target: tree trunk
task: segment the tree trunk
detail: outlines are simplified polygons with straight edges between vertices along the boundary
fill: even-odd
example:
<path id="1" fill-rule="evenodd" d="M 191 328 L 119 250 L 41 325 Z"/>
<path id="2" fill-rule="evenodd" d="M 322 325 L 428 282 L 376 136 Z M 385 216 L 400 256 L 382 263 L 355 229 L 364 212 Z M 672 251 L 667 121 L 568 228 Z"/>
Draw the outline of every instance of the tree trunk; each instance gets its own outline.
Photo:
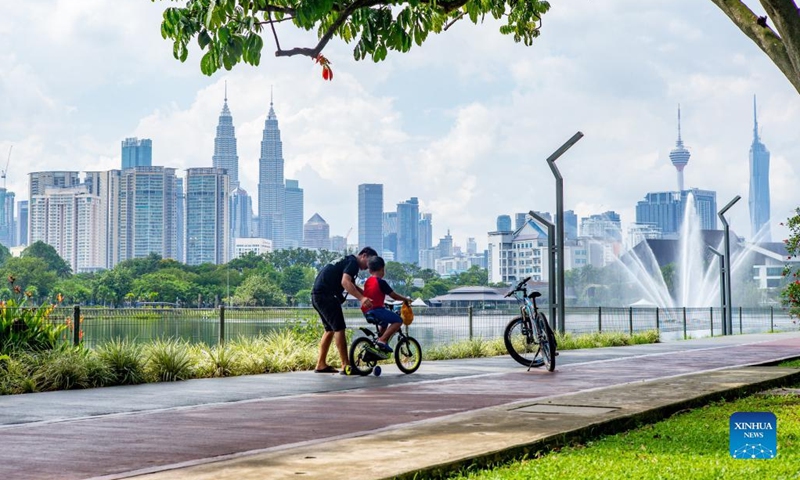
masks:
<path id="1" fill-rule="evenodd" d="M 730 18 L 732 22 L 764 52 L 782 72 L 800 94 L 800 12 L 794 0 L 759 0 L 767 13 L 768 19 L 759 18 L 740 0 L 710 0 L 716 5 Z M 777 32 L 770 27 L 769 22 L 773 23 Z"/>

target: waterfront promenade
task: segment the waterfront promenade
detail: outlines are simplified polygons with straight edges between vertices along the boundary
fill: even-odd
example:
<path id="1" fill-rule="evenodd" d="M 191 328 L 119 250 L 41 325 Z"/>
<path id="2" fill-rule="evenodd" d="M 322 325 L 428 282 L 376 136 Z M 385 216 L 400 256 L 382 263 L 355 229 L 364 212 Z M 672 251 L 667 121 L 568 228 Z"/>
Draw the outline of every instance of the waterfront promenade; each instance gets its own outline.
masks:
<path id="1" fill-rule="evenodd" d="M 657 344 L 560 352 L 557 371 L 527 370 L 506 357 L 431 362 L 425 360 L 417 373 L 407 376 L 388 366 L 381 377 L 357 377 L 299 372 L 0 397 L 0 479 L 159 478 L 211 479 L 280 478 L 388 478 L 423 471 L 423 478 L 469 461 L 502 458 L 507 453 L 545 449 L 559 441 L 622 428 L 637 420 L 651 420 L 737 389 L 762 389 L 774 384 L 799 380 L 800 370 L 752 366 L 800 356 L 800 332 L 710 338 Z"/>

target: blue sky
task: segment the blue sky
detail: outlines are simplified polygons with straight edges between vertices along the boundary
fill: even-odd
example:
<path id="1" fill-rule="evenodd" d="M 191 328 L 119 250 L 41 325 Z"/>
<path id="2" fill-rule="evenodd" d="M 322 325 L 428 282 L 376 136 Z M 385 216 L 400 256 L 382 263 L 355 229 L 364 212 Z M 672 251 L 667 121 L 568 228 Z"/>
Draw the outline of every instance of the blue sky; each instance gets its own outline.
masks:
<path id="1" fill-rule="evenodd" d="M 36 0 L 0 5 L 0 38 L 6 46 L 0 57 L 0 155 L 15 145 L 7 185 L 24 199 L 29 171 L 65 169 L 86 170 L 120 168 L 120 141 L 127 136 L 150 137 L 154 143 L 154 164 L 185 168 L 210 165 L 225 80 L 237 135 L 243 187 L 254 195 L 257 191 L 259 145 L 272 85 L 283 139 L 286 177 L 299 179 L 306 196 L 305 218 L 317 212 L 331 224 L 331 234 L 344 235 L 351 226 L 357 231 L 357 184 L 385 183 L 385 210 L 412 196 L 419 197 L 423 211 L 432 212 L 436 239 L 450 229 L 458 245 L 472 235 L 483 247 L 498 214 L 555 209 L 553 179 L 544 159 L 579 129 L 586 136 L 558 162 L 565 179 L 566 206 L 584 215 L 615 209 L 626 224 L 634 220 L 634 205 L 649 191 L 676 189 L 676 177 L 667 155 L 676 141 L 676 105 L 682 105 L 684 142 L 693 154 L 685 171 L 686 186 L 717 190 L 719 207 L 738 194 L 744 198 L 730 213 L 734 230 L 748 237 L 748 152 L 752 136 L 752 96 L 757 93 L 763 141 L 771 152 L 772 214 L 777 225 L 800 203 L 796 190 L 800 180 L 800 96 L 776 68 L 709 0 L 632 0 L 554 1 L 535 46 L 525 47 L 500 34 L 493 20 L 477 26 L 464 21 L 405 55 L 391 52 L 385 62 L 353 61 L 351 46 L 335 39 L 324 52 L 335 68 L 334 82 L 323 82 L 319 67 L 306 57 L 274 59 L 272 39 L 267 37 L 260 67 L 241 66 L 206 77 L 200 73 L 198 51 L 192 51 L 185 65 L 172 58 L 171 44 L 160 37 L 160 14 L 170 3 L 145 0 Z M 280 32 L 283 47 L 313 45 L 313 35 L 284 27 Z M 786 232 L 775 226 L 772 237 L 782 239 Z"/>

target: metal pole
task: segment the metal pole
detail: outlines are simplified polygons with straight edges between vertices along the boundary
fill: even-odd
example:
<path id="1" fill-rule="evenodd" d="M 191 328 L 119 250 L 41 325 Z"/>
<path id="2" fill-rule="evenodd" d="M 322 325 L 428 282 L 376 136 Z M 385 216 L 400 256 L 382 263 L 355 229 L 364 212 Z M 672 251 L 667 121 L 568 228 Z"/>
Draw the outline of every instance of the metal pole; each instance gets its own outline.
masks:
<path id="1" fill-rule="evenodd" d="M 468 312 L 469 334 L 469 339 L 472 340 L 473 338 L 473 306 L 469 304 L 468 308 Z"/>
<path id="2" fill-rule="evenodd" d="M 629 328 L 630 336 L 632 337 L 634 332 L 633 329 L 633 312 L 632 307 L 629 307 Z"/>
<path id="3" fill-rule="evenodd" d="M 598 332 L 601 333 L 602 333 L 602 307 L 600 306 L 598 306 Z"/>
<path id="4" fill-rule="evenodd" d="M 219 343 L 221 346 L 224 345 L 225 339 L 225 308 L 224 304 L 220 306 L 220 320 L 219 339 Z"/>
<path id="5" fill-rule="evenodd" d="M 552 329 L 564 335 L 563 324 L 559 316 L 557 320 L 556 295 L 556 270 L 555 257 L 556 253 L 555 242 L 555 225 L 531 210 L 529 215 L 547 228 L 548 244 L 548 293 L 550 316 L 550 324 Z"/>
<path id="6" fill-rule="evenodd" d="M 741 197 L 737 195 L 722 209 L 717 214 L 724 226 L 724 245 L 725 267 L 726 285 L 725 283 L 727 308 L 725 314 L 725 319 L 727 331 L 729 335 L 733 333 L 732 314 L 731 268 L 730 235 L 730 227 L 724 215 Z"/>
<path id="7" fill-rule="evenodd" d="M 683 307 L 683 335 L 685 341 L 687 338 L 687 322 L 686 307 Z"/>
<path id="8" fill-rule="evenodd" d="M 725 285 L 726 281 L 725 272 L 725 265 L 724 256 L 722 253 L 710 246 L 707 246 L 710 251 L 717 256 L 719 260 L 720 282 L 720 304 L 723 313 L 722 330 L 723 335 L 727 335 L 727 331 L 724 318 L 724 314 L 726 306 Z M 713 309 L 712 311 L 712 331 L 713 329 Z"/>
<path id="9" fill-rule="evenodd" d="M 563 194 L 563 178 L 560 173 L 554 162 L 579 140 L 583 137 L 583 133 L 579 131 L 573 136 L 551 155 L 546 160 L 556 180 L 556 204 L 557 264 L 557 302 L 559 331 L 563 333 L 565 330 L 565 299 L 564 276 L 565 265 L 564 252 L 564 217 Z"/>
<path id="10" fill-rule="evenodd" d="M 81 341 L 80 334 L 80 305 L 74 305 L 73 314 L 73 346 L 79 346 Z"/>
<path id="11" fill-rule="evenodd" d="M 770 333 L 774 333 L 774 311 L 773 306 L 770 306 Z"/>
<path id="12" fill-rule="evenodd" d="M 709 307 L 710 311 L 710 336 L 712 337 L 714 336 L 713 323 L 713 307 Z"/>

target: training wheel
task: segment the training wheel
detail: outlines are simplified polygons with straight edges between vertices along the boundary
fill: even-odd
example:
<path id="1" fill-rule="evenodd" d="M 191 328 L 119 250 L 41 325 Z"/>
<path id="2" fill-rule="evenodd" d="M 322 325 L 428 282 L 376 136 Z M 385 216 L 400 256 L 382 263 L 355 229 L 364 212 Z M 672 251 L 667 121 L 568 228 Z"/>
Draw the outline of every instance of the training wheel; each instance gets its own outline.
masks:
<path id="1" fill-rule="evenodd" d="M 382 371 L 380 366 L 375 366 L 373 372 L 373 374 L 377 377 L 381 375 Z"/>
<path id="2" fill-rule="evenodd" d="M 346 365 L 348 366 L 345 366 L 344 370 L 347 376 L 348 375 L 352 375 L 352 368 L 350 365 Z"/>

